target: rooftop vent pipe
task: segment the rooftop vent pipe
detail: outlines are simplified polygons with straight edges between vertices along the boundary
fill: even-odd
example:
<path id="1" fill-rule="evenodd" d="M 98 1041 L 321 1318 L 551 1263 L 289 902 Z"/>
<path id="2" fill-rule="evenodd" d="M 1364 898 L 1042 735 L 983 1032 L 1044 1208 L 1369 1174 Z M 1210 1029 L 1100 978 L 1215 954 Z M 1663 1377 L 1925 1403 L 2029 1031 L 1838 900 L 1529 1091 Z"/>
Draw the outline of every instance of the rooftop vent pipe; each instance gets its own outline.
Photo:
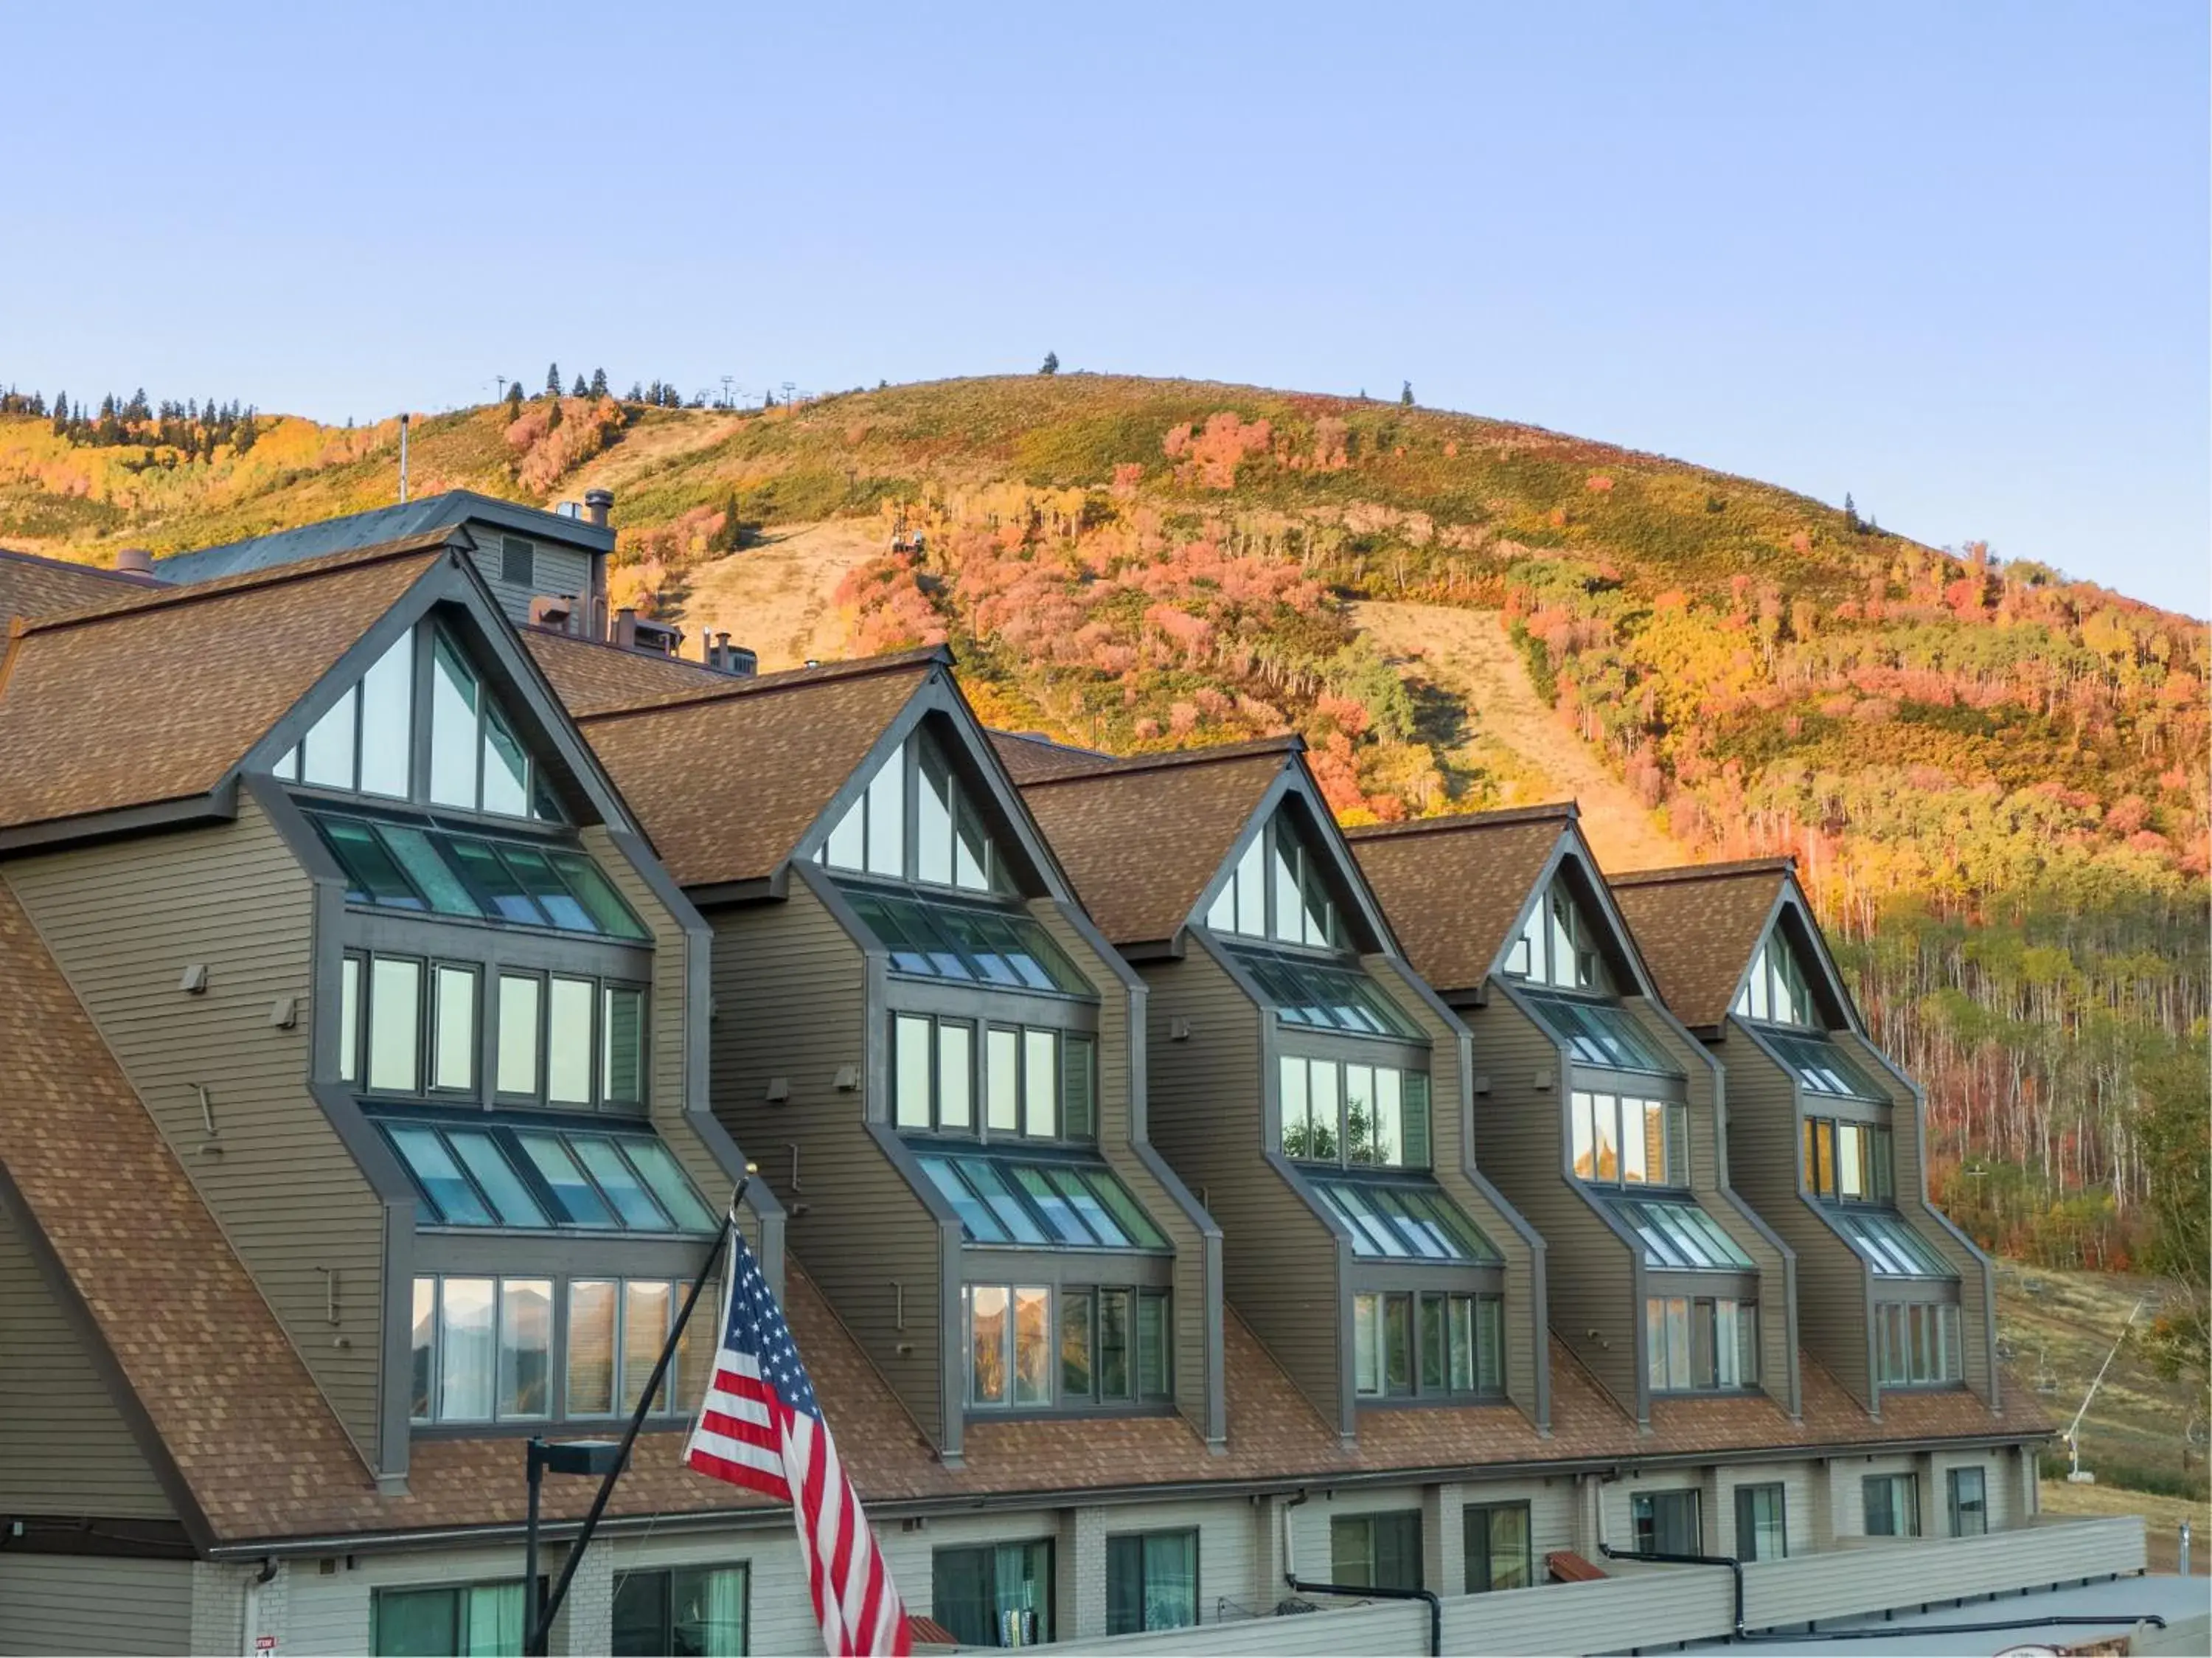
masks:
<path id="1" fill-rule="evenodd" d="M 113 568 L 118 573 L 149 576 L 154 575 L 154 558 L 149 550 L 141 547 L 125 547 L 116 553 Z"/>
<path id="2" fill-rule="evenodd" d="M 586 491 L 584 498 L 585 515 L 592 527 L 607 527 L 614 497 L 612 491 L 603 488 Z"/>

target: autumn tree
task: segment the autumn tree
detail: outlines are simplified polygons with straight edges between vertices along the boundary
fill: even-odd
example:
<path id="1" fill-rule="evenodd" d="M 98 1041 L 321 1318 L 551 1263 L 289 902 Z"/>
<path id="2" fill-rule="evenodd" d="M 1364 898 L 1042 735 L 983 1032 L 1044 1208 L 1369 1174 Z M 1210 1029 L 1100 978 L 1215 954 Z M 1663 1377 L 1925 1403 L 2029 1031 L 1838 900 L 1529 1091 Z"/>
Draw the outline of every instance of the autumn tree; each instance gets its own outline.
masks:
<path id="1" fill-rule="evenodd" d="M 2191 1044 L 2142 1074 L 2135 1126 L 2147 1171 L 2150 1234 L 2145 1264 L 2166 1281 L 2166 1302 L 2154 1320 L 2146 1345 L 2161 1375 L 2191 1376 L 2202 1387 L 2212 1375 L 2212 1138 L 2208 1138 L 2206 1105 L 2211 1085 L 2204 1049 Z"/>

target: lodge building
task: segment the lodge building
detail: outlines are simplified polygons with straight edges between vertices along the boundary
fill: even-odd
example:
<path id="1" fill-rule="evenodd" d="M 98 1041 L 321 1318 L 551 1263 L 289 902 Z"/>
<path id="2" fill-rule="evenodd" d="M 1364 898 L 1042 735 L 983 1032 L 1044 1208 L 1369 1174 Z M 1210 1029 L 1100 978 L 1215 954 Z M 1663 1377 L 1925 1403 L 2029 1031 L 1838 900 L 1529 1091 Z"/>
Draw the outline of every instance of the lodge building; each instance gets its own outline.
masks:
<path id="1" fill-rule="evenodd" d="M 0 552 L 0 1652 L 503 1653 L 520 1650 L 524 1442 L 618 1433 L 741 1185 L 740 1228 L 781 1301 L 921 1643 L 1201 1651 L 1615 1651 L 2142 1569 L 2139 1527 L 2039 1517 L 2034 1457 L 2052 1424 L 1997 1365 L 1988 1261 L 1928 1202 L 1918 1091 L 1873 1045 L 1786 863 L 1607 875 L 1565 807 L 1340 832 L 1292 738 L 1124 760 L 981 725 L 941 649 L 762 675 L 726 637 L 684 657 L 675 629 L 606 607 L 607 499 L 556 515 L 459 493 L 112 572 Z M 552 1634 L 556 1653 L 818 1652 L 788 1512 L 679 1466 L 713 1338 L 711 1315 L 688 1336 Z M 590 1482 L 548 1484 L 549 1570 L 558 1570 Z"/>

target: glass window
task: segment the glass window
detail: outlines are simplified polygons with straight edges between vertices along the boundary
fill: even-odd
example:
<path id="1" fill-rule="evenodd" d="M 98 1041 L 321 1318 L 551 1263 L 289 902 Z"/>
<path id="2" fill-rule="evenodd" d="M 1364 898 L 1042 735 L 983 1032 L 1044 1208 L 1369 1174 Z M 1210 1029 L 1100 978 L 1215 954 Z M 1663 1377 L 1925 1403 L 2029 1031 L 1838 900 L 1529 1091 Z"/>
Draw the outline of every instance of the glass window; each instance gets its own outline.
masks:
<path id="1" fill-rule="evenodd" d="M 1002 1286 L 970 1286 L 963 1292 L 969 1305 L 970 1401 L 981 1406 L 1006 1403 L 1010 1392 L 1007 1368 L 1009 1289 Z"/>
<path id="2" fill-rule="evenodd" d="M 373 1593 L 371 1649 L 376 1658 L 518 1658 L 523 1650 L 525 1605 L 524 1585 L 519 1582 L 408 1588 L 379 1588 Z"/>
<path id="3" fill-rule="evenodd" d="M 1464 1510 L 1465 1582 L 1468 1594 L 1492 1592 L 1529 1587 L 1534 1582 L 1530 1504 L 1524 1503 L 1468 1505 Z"/>
<path id="4" fill-rule="evenodd" d="M 1132 1372 L 1129 1361 L 1132 1333 L 1130 1292 L 1121 1289 L 1105 1289 L 1098 1293 L 1098 1390 L 1101 1399 L 1116 1400 L 1130 1398 Z"/>
<path id="5" fill-rule="evenodd" d="M 957 1021 L 940 1021 L 937 1027 L 937 1106 L 939 1126 L 949 1129 L 965 1129 L 973 1125 L 975 1083 L 972 1026 Z"/>
<path id="6" fill-rule="evenodd" d="M 431 1085 L 434 1089 L 467 1092 L 474 1090 L 477 1039 L 476 1021 L 477 973 L 471 969 L 441 964 L 435 970 L 435 991 Z"/>
<path id="7" fill-rule="evenodd" d="M 1779 1483 L 1740 1485 L 1735 1489 L 1737 1557 L 1747 1562 L 1779 1560 L 1787 1557 L 1784 1486 Z"/>
<path id="8" fill-rule="evenodd" d="M 499 1004 L 497 1090 L 501 1094 L 535 1097 L 538 1089 L 538 1058 L 541 1034 L 539 1012 L 542 981 L 534 976 L 501 974 L 499 980 Z"/>
<path id="9" fill-rule="evenodd" d="M 673 1285 L 665 1281 L 628 1280 L 623 1283 L 622 1345 L 623 1361 L 622 1411 L 626 1414 L 636 1410 L 667 1338 L 673 1308 Z M 667 1408 L 667 1394 L 665 1382 L 653 1406 L 657 1411 Z"/>
<path id="10" fill-rule="evenodd" d="M 418 911 L 427 907 L 387 848 L 368 824 L 351 820 L 316 816 L 313 820 L 349 877 L 348 901 Z"/>
<path id="11" fill-rule="evenodd" d="M 529 816 L 529 763 L 524 749 L 497 709 L 487 704 L 483 710 L 483 740 L 482 810 L 513 816 Z"/>
<path id="12" fill-rule="evenodd" d="M 1053 1596 L 1054 1551 L 1050 1540 L 1038 1540 L 936 1550 L 933 1560 L 933 1617 L 963 1647 L 994 1648 L 1036 1645 L 1051 1642 L 1055 1637 Z"/>
<path id="13" fill-rule="evenodd" d="M 585 911 L 596 930 L 612 936 L 641 941 L 649 939 L 650 934 L 618 894 L 608 877 L 590 857 L 577 852 L 550 847 L 544 855 Z"/>
<path id="14" fill-rule="evenodd" d="M 1095 1043 L 1088 1037 L 1063 1033 L 1060 1037 L 1061 1106 L 1060 1136 L 1068 1140 L 1091 1140 L 1096 1139 L 1094 1067 Z"/>
<path id="15" fill-rule="evenodd" d="M 434 637 L 431 709 L 430 798 L 435 803 L 473 809 L 478 803 L 479 744 L 477 716 L 479 687 L 476 674 L 441 633 Z"/>
<path id="16" fill-rule="evenodd" d="M 1954 1537 L 1984 1535 L 1988 1530 L 1985 1472 L 1982 1467 L 1954 1467 L 1947 1472 L 1950 1533 Z"/>
<path id="17" fill-rule="evenodd" d="M 644 1100 L 644 1001 L 641 991 L 611 985 L 603 989 L 603 1033 L 602 1099 L 610 1105 L 640 1105 Z"/>
<path id="18" fill-rule="evenodd" d="M 1018 1132 L 1020 1126 L 1019 1032 L 994 1026 L 988 1030 L 987 1042 L 988 1126 L 994 1131 Z"/>
<path id="19" fill-rule="evenodd" d="M 302 745 L 302 780 L 312 785 L 351 790 L 355 784 L 357 698 L 356 690 L 350 687 L 311 728 Z"/>
<path id="20" fill-rule="evenodd" d="M 545 1279 L 503 1279 L 500 1293 L 500 1346 L 498 1360 L 498 1415 L 501 1417 L 539 1417 L 550 1414 L 550 1369 L 552 1344 L 552 1282 Z"/>
<path id="21" fill-rule="evenodd" d="M 1863 1480 L 1864 1533 L 1869 1536 L 1918 1536 L 1920 1533 L 1917 1478 L 1911 1473 L 1866 1476 Z"/>
<path id="22" fill-rule="evenodd" d="M 866 869 L 870 873 L 896 877 L 905 875 L 904 767 L 902 759 L 896 756 L 880 767 L 866 789 Z"/>
<path id="23" fill-rule="evenodd" d="M 534 900 L 493 842 L 476 838 L 443 833 L 432 837 L 441 853 L 452 858 L 475 893 L 480 894 L 491 905 L 491 912 L 506 920 L 528 925 L 551 925 L 550 918 Z"/>
<path id="24" fill-rule="evenodd" d="M 719 1225 L 717 1218 L 701 1200 L 681 1170 L 672 1153 L 659 1141 L 625 1136 L 617 1143 L 664 1209 L 684 1230 L 711 1232 Z"/>
<path id="25" fill-rule="evenodd" d="M 483 1421 L 492 1417 L 495 1393 L 495 1350 L 494 1315 L 497 1289 L 493 1279 L 447 1277 L 441 1281 L 440 1330 L 437 1344 L 440 1363 L 437 1416 L 442 1421 Z"/>
<path id="26" fill-rule="evenodd" d="M 549 1186 L 567 1224 L 592 1228 L 611 1228 L 617 1223 L 603 1199 L 575 1161 L 561 1137 L 544 1131 L 525 1131 L 516 1137 L 537 1171 Z"/>
<path id="27" fill-rule="evenodd" d="M 1087 997 L 1094 993 L 1091 986 L 1036 919 L 1018 911 L 1001 911 L 903 893 L 852 888 L 845 894 L 855 914 L 885 949 L 893 972 L 904 975 L 1000 984 L 1011 988 Z"/>
<path id="28" fill-rule="evenodd" d="M 922 1016 L 899 1015 L 894 1018 L 894 1119 L 898 1126 L 927 1128 L 932 1125 L 931 1094 L 931 1020 Z"/>
<path id="29" fill-rule="evenodd" d="M 1413 1589 L 1422 1588 L 1420 1514 L 1418 1509 L 1331 1517 L 1331 1581 L 1349 1587 Z"/>
<path id="30" fill-rule="evenodd" d="M 1235 901 L 1235 930 L 1249 936 L 1267 936 L 1265 870 L 1266 858 L 1265 835 L 1255 836 L 1240 858 L 1234 877 Z"/>
<path id="31" fill-rule="evenodd" d="M 920 786 L 917 792 L 915 880 L 942 885 L 953 885 L 953 814 L 952 782 L 945 759 L 932 744 L 920 753 Z"/>
<path id="32" fill-rule="evenodd" d="M 864 869 L 866 863 L 866 794 L 856 799 L 832 829 L 823 845 L 823 861 L 832 867 L 852 869 Z"/>
<path id="33" fill-rule="evenodd" d="M 413 630 L 404 631 L 366 673 L 361 683 L 361 761 L 359 787 L 363 793 L 404 799 L 411 794 L 410 765 L 412 751 L 414 665 Z"/>
<path id="34" fill-rule="evenodd" d="M 1198 1533 L 1194 1528 L 1139 1533 L 1109 1534 L 1107 1539 L 1107 1632 L 1109 1636 L 1194 1626 L 1198 1621 Z"/>
<path id="35" fill-rule="evenodd" d="M 671 1223 L 642 1181 L 621 1155 L 613 1141 L 599 1136 L 569 1136 L 568 1144 L 627 1228 L 636 1230 L 668 1230 Z"/>
<path id="36" fill-rule="evenodd" d="M 1091 1396 L 1093 1381 L 1092 1343 L 1092 1300 L 1087 1293 L 1064 1293 L 1061 1299 L 1061 1396 L 1081 1399 Z"/>
<path id="37" fill-rule="evenodd" d="M 1564 880 L 1555 880 L 1549 890 L 1534 902 L 1522 931 L 1507 956 L 1504 969 L 1506 974 L 1563 988 L 1612 993 L 1612 982 L 1601 953 L 1602 930 L 1583 909 Z"/>
<path id="38" fill-rule="evenodd" d="M 349 954 L 341 962 L 338 1079 L 349 1083 L 357 1081 L 360 1061 L 361 997 L 362 963 L 359 957 Z"/>
<path id="39" fill-rule="evenodd" d="M 567 1407 L 570 1416 L 608 1415 L 613 1413 L 617 1286 L 614 1281 L 577 1279 L 568 1285 L 568 1323 L 567 1338 Z"/>
<path id="40" fill-rule="evenodd" d="M 1042 1288 L 1017 1288 L 1012 1291 L 1014 1353 L 1012 1373 L 1012 1400 L 1016 1406 L 1048 1405 L 1053 1399 L 1050 1303 L 1049 1291 Z"/>
<path id="41" fill-rule="evenodd" d="M 1138 1394 L 1143 1399 L 1159 1400 L 1170 1398 L 1172 1341 L 1168 1296 L 1164 1292 L 1142 1291 L 1137 1300 Z"/>
<path id="42" fill-rule="evenodd" d="M 1057 1103 L 1059 1073 L 1057 1043 L 1054 1032 L 1030 1029 L 1024 1031 L 1025 1133 L 1035 1137 L 1056 1137 L 1059 1132 Z"/>
<path id="43" fill-rule="evenodd" d="M 420 1092 L 420 1053 L 422 963 L 408 959 L 376 957 L 371 962 L 368 1086 L 374 1090 L 404 1093 Z"/>
<path id="44" fill-rule="evenodd" d="M 1634 1494 L 1632 1498 L 1632 1520 L 1636 1552 L 1685 1555 L 1703 1553 L 1700 1518 L 1699 1493 L 1693 1490 Z"/>
<path id="45" fill-rule="evenodd" d="M 611 1650 L 616 1658 L 662 1658 L 672 1653 L 689 1658 L 740 1658 L 747 1652 L 750 1568 L 737 1565 L 723 1567 L 686 1566 L 653 1570 L 631 1570 L 618 1575 L 615 1582 Z"/>
<path id="46" fill-rule="evenodd" d="M 415 887 L 427 899 L 432 909 L 442 914 L 478 917 L 484 912 L 458 875 L 422 830 L 408 826 L 381 823 L 374 826 L 376 838 Z M 343 820 L 323 819 L 324 826 L 335 833 Z"/>
<path id="47" fill-rule="evenodd" d="M 573 894 L 541 850 L 513 844 L 502 844 L 495 847 L 499 857 L 514 879 L 544 913 L 546 921 L 560 930 L 590 933 L 599 930 L 592 915 Z"/>
<path id="48" fill-rule="evenodd" d="M 590 1105 L 592 1099 L 592 1063 L 594 986 L 591 982 L 554 976 L 549 980 L 549 1015 L 547 1034 L 547 1098 L 552 1103 Z"/>
<path id="49" fill-rule="evenodd" d="M 427 1276 L 416 1277 L 413 1283 L 411 1327 L 410 1420 L 425 1421 L 432 1417 L 434 1382 L 437 1278 Z"/>
<path id="50" fill-rule="evenodd" d="M 489 1132 L 469 1129 L 447 1128 L 443 1137 L 496 1211 L 500 1224 L 520 1228 L 541 1228 L 549 1224 L 541 1207 Z"/>
<path id="51" fill-rule="evenodd" d="M 1408 1294 L 1393 1293 L 1382 1295 L 1382 1362 L 1384 1390 L 1389 1395 L 1402 1395 L 1413 1393 L 1412 1347 L 1412 1297 Z"/>

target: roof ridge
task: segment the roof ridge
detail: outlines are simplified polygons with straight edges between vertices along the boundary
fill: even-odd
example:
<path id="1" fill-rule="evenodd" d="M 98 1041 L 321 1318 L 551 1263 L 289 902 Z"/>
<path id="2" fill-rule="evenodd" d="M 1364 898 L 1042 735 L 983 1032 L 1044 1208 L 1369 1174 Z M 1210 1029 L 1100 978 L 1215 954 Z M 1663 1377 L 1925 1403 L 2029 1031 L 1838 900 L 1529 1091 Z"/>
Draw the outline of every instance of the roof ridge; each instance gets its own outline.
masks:
<path id="1" fill-rule="evenodd" d="M 444 550 L 456 532 L 448 529 L 355 549 L 343 550 L 321 558 L 269 566 L 198 583 L 176 583 L 145 589 L 143 602 L 123 603 L 30 619 L 23 631 L 26 636 L 126 618 L 283 584 L 315 580 L 322 576 Z"/>
<path id="2" fill-rule="evenodd" d="M 617 652 L 624 660 L 641 659 L 650 661 L 672 662 L 715 678 L 719 682 L 736 677 L 720 673 L 702 661 L 676 655 L 635 650 L 615 643 L 611 639 L 590 637 L 542 623 L 526 622 L 516 625 L 518 632 Z M 754 680 L 767 676 L 755 675 Z"/>
<path id="3" fill-rule="evenodd" d="M 1218 763 L 1259 757 L 1268 753 L 1300 754 L 1307 750 L 1304 739 L 1295 733 L 1230 743 L 1123 758 L 1108 758 L 1098 765 L 1070 768 L 1026 780 L 1019 785 L 1024 790 L 1058 783 L 1140 774 L 1169 768 Z"/>
<path id="4" fill-rule="evenodd" d="M 1571 800 L 1417 819 L 1398 823 L 1382 823 L 1349 827 L 1343 831 L 1347 838 L 1370 840 L 1430 833 L 1455 832 L 1553 820 L 1570 824 L 1579 822 L 1578 802 Z"/>
<path id="5" fill-rule="evenodd" d="M 166 588 L 173 585 L 156 576 L 133 573 L 0 546 L 0 560 L 26 564 L 83 575 L 113 582 L 135 590 L 145 590 L 150 588 Z"/>
<path id="6" fill-rule="evenodd" d="M 1607 883 L 1615 886 L 1652 886 L 1770 873 L 1797 874 L 1797 861 L 1793 853 L 1749 859 L 1675 866 L 1607 874 Z"/>
<path id="7" fill-rule="evenodd" d="M 926 665 L 951 666 L 954 661 L 949 647 L 941 644 L 866 658 L 787 670 L 777 674 L 732 680 L 726 686 L 703 686 L 695 692 L 682 692 L 572 716 L 578 724 L 598 722 L 787 690 L 797 690 L 820 684 L 842 682 Z"/>
<path id="8" fill-rule="evenodd" d="M 1090 748 L 1059 741 L 1037 731 L 1014 731 L 985 727 L 986 737 L 1022 742 L 1064 753 L 1108 760 L 1118 759 L 1106 751 Z"/>

